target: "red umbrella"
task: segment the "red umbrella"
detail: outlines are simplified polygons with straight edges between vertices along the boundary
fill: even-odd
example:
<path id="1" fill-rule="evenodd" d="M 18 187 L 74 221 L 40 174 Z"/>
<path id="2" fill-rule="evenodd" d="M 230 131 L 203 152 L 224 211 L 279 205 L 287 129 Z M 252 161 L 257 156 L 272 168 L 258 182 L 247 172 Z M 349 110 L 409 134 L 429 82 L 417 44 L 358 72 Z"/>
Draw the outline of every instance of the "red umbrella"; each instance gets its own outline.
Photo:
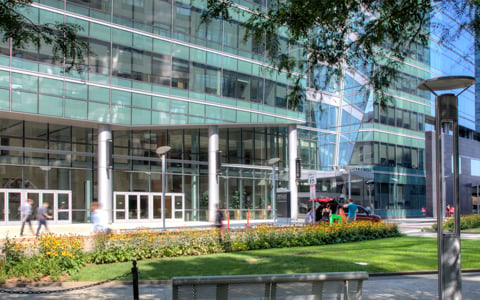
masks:
<path id="1" fill-rule="evenodd" d="M 325 197 L 323 198 L 319 198 L 311 199 L 308 201 L 321 202 L 329 202 L 335 199 L 331 198 L 332 197 Z"/>

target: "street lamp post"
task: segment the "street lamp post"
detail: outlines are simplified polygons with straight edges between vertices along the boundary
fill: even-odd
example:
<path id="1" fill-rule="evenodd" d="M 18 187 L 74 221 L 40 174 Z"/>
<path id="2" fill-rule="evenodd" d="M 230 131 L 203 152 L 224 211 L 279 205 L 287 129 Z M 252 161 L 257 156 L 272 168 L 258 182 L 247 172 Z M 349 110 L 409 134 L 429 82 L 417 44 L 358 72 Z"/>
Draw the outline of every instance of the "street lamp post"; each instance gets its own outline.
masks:
<path id="1" fill-rule="evenodd" d="M 437 215 L 438 279 L 438 289 L 439 299 L 443 300 L 450 299 L 462 299 L 461 282 L 460 253 L 461 253 L 460 238 L 459 172 L 458 119 L 458 96 L 476 82 L 475 77 L 463 76 L 448 76 L 425 80 L 418 85 L 418 89 L 429 91 L 435 95 L 435 150 L 436 160 L 435 175 Z M 444 233 L 443 228 L 443 179 L 442 177 L 443 171 L 442 128 L 445 123 L 452 123 L 453 169 L 453 180 L 454 216 L 455 231 L 450 233 Z M 445 94 L 439 95 L 434 91 L 455 90 L 458 89 L 464 89 L 458 94 Z"/>
<path id="2" fill-rule="evenodd" d="M 172 148 L 169 146 L 162 146 L 158 148 L 157 147 L 156 154 L 160 156 L 162 164 L 162 199 L 161 204 L 162 218 L 163 230 L 166 230 L 165 217 L 165 207 L 166 187 L 166 153 Z"/>
<path id="3" fill-rule="evenodd" d="M 351 170 L 352 169 L 348 168 L 348 199 L 351 199 Z"/>
<path id="4" fill-rule="evenodd" d="M 347 183 L 347 200 L 350 199 L 351 199 L 351 168 L 349 167 L 345 168 L 347 169 L 343 168 L 339 169 L 340 174 L 342 175 L 346 173 L 347 173 L 348 178 Z M 344 191 L 342 187 L 342 194 L 343 192 Z"/>
<path id="5" fill-rule="evenodd" d="M 270 158 L 267 163 L 270 165 L 272 165 L 272 191 L 271 189 L 272 197 L 271 195 L 272 203 L 272 208 L 273 212 L 272 215 L 274 224 L 276 221 L 276 178 L 275 169 L 276 165 L 280 160 L 280 158 Z"/>
<path id="6" fill-rule="evenodd" d="M 394 218 L 396 218 L 398 214 L 397 213 L 398 204 L 397 201 L 397 187 L 398 179 L 396 178 L 391 178 L 391 181 L 393 181 L 393 198 L 394 214 Z"/>
<path id="7" fill-rule="evenodd" d="M 367 181 L 366 182 L 367 186 L 369 195 L 369 203 L 372 213 L 373 215 L 375 210 L 374 206 L 372 202 L 372 195 L 371 193 L 374 186 L 374 182 L 373 180 L 369 180 Z"/>

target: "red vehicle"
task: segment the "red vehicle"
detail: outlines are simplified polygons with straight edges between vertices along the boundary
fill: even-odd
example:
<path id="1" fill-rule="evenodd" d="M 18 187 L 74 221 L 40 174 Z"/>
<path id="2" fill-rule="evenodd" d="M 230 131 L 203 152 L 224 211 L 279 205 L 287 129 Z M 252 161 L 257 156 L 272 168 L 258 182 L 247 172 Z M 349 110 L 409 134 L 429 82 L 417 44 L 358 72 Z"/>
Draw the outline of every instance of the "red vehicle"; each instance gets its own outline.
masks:
<path id="1" fill-rule="evenodd" d="M 357 205 L 358 207 L 356 218 L 357 221 L 366 221 L 379 222 L 381 219 L 381 217 L 375 214 L 371 213 L 371 210 L 359 205 Z"/>

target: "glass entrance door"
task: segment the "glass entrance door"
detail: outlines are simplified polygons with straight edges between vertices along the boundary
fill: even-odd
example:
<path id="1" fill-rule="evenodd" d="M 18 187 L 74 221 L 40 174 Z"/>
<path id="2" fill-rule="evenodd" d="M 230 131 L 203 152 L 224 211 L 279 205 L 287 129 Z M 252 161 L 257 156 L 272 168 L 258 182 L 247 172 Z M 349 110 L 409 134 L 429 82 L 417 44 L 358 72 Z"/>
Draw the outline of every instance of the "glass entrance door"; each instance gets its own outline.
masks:
<path id="1" fill-rule="evenodd" d="M 0 216 L 2 217 L 0 220 L 9 223 L 19 223 L 21 220 L 21 214 L 20 207 L 29 199 L 33 199 L 32 212 L 35 216 L 38 207 L 45 202 L 49 204 L 49 212 L 53 218 L 48 222 L 55 223 L 71 223 L 71 191 L 59 190 L 44 190 L 22 189 L 0 189 Z"/>
<path id="2" fill-rule="evenodd" d="M 57 223 L 71 223 L 71 191 L 64 191 L 40 190 L 32 191 L 26 190 L 26 197 L 22 197 L 22 204 L 28 199 L 32 199 L 34 203 L 32 207 L 35 214 L 37 208 L 44 203 L 48 203 L 49 213 L 53 218 L 48 222 Z"/>
<path id="3" fill-rule="evenodd" d="M 185 212 L 184 207 L 184 198 L 183 194 L 177 194 L 172 196 L 172 201 L 171 201 L 173 209 L 174 207 L 173 215 L 172 215 L 175 220 L 184 220 L 184 216 Z"/>
<path id="4" fill-rule="evenodd" d="M 132 220 L 145 220 L 149 219 L 149 199 L 148 195 L 144 194 L 129 194 L 127 197 L 128 201 L 126 203 L 126 209 L 128 212 L 127 219 Z"/>
<path id="5" fill-rule="evenodd" d="M 19 192 L 8 192 L 6 193 L 7 197 L 6 209 L 7 213 L 7 222 L 13 222 L 20 221 L 21 219 L 20 206 L 21 208 L 21 193 Z"/>
<path id="6" fill-rule="evenodd" d="M 157 221 L 162 219 L 162 193 L 141 193 L 119 192 L 114 192 L 114 221 L 130 221 Z M 184 220 L 184 198 L 183 194 L 174 194 L 167 193 L 165 199 L 165 220 Z"/>

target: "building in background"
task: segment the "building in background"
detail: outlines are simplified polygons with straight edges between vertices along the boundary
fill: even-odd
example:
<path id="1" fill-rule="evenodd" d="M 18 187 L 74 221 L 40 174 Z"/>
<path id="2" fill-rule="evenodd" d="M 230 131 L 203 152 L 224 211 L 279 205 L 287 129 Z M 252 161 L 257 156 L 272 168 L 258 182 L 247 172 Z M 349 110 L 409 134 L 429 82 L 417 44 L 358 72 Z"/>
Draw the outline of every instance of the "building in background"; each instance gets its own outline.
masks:
<path id="1" fill-rule="evenodd" d="M 250 40 L 243 42 L 242 16 L 237 16 L 236 22 L 211 21 L 208 25 L 200 23 L 201 7 L 192 6 L 190 0 L 142 0 L 134 1 L 100 0 L 35 1 L 24 13 L 34 22 L 67 22 L 79 24 L 86 30 L 80 35 L 89 41 L 92 50 L 84 73 L 66 73 L 48 47 L 13 50 L 8 42 L 0 44 L 0 173 L 2 184 L 0 191 L 0 223 L 20 222 L 18 207 L 28 198 L 34 199 L 36 205 L 49 202 L 56 223 L 88 222 L 90 202 L 97 200 L 104 204 L 114 222 L 153 222 L 162 220 L 162 164 L 156 149 L 167 145 L 172 148 L 166 154 L 165 218 L 170 222 L 213 220 L 216 202 L 229 213 L 231 219 L 260 219 L 272 219 L 272 173 L 276 173 L 277 185 L 291 191 L 291 217 L 295 219 L 311 204 L 307 177 L 316 177 L 316 196 L 351 197 L 358 203 L 371 206 L 382 216 L 417 216 L 426 205 L 425 170 L 425 117 L 433 115 L 433 97 L 415 87 L 422 80 L 443 75 L 474 75 L 476 66 L 472 56 L 461 52 L 474 42 L 468 32 L 456 48 L 439 48 L 433 33 L 429 48 L 415 46 L 401 71 L 400 78 L 389 91 L 395 100 L 382 111 L 370 92 L 363 89 L 363 73 L 348 74 L 314 94 L 311 82 L 325 80 L 321 68 L 305 80 L 308 98 L 295 109 L 289 109 L 286 98 L 290 86 L 286 74 L 273 72 L 267 64 L 263 47 Z M 466 133 L 475 130 L 475 90 L 463 93 L 460 109 L 460 124 Z M 301 179 L 296 179 L 295 162 L 298 157 L 302 162 Z M 265 1 L 241 0 L 242 6 L 265 5 Z M 271 158 L 281 159 L 273 169 L 268 163 Z M 284 49 L 295 55 L 298 49 Z M 455 21 L 440 13 L 449 22 Z"/>

